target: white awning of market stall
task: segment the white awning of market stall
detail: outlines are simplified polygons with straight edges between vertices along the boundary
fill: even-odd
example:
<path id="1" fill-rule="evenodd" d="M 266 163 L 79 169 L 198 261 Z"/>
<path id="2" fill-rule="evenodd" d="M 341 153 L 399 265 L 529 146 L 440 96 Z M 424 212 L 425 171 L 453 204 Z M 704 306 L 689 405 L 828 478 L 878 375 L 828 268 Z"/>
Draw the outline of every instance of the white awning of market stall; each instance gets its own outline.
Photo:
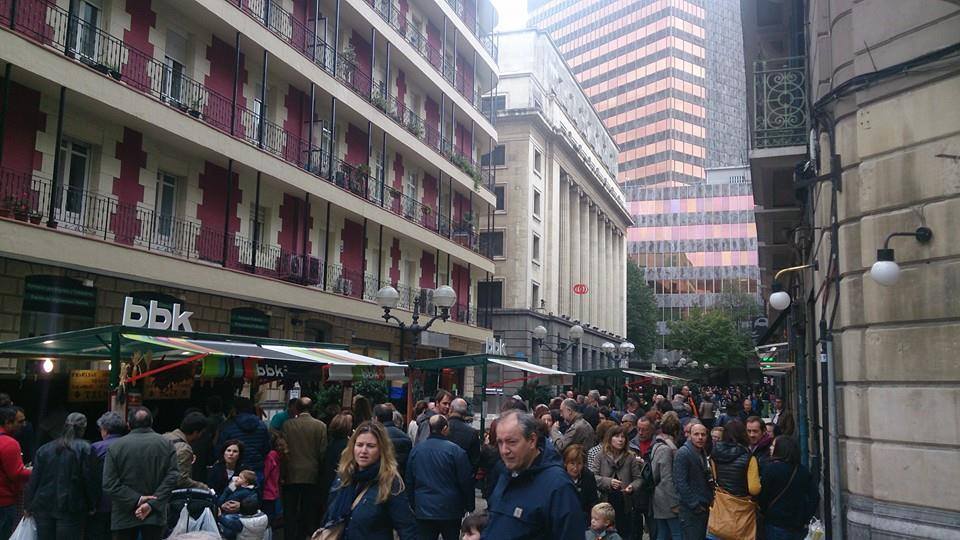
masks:
<path id="1" fill-rule="evenodd" d="M 282 346 L 266 345 L 265 348 L 300 358 L 304 361 L 320 362 L 331 365 L 328 372 L 328 380 L 337 381 L 358 380 L 369 376 L 371 371 L 376 373 L 377 378 L 394 381 L 405 381 L 405 366 L 345 350 Z"/>
<path id="2" fill-rule="evenodd" d="M 624 373 L 640 377 L 644 377 L 657 379 L 677 381 L 685 381 L 688 379 L 667 374 L 661 372 L 651 371 L 646 371 L 642 372 L 640 371 L 624 370 Z"/>
<path id="3" fill-rule="evenodd" d="M 549 385 L 566 385 L 572 382 L 573 374 L 528 362 L 517 358 L 490 354 L 467 355 L 415 360 L 409 362 L 409 367 L 420 369 L 431 369 L 458 368 L 480 366 L 486 366 L 493 364 L 533 375 L 530 378 L 535 378 Z M 485 369 L 481 376 L 486 377 Z"/>

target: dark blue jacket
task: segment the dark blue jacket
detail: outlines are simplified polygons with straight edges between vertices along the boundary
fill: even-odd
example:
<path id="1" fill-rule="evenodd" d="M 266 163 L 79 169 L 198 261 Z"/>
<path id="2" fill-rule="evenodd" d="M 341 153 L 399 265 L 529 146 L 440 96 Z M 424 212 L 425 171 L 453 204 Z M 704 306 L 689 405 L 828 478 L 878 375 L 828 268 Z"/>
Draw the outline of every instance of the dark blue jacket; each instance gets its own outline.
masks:
<path id="1" fill-rule="evenodd" d="M 694 447 L 692 441 L 688 440 L 677 452 L 674 458 L 673 471 L 674 486 L 680 502 L 690 510 L 696 510 L 698 506 L 708 510 L 713 497 L 713 491 L 707 480 L 710 473 L 705 459 L 705 455 Z"/>
<path id="2" fill-rule="evenodd" d="M 441 436 L 431 435 L 428 439 L 417 445 L 410 454 L 407 466 L 406 477 L 407 488 L 415 514 L 417 519 L 433 520 L 450 520 L 462 518 L 465 512 L 472 511 L 475 505 L 474 482 L 471 464 L 466 453 L 461 447 Z"/>
<path id="3" fill-rule="evenodd" d="M 797 464 L 795 476 L 793 466 L 785 462 L 773 461 L 768 464 L 762 472 L 761 479 L 762 488 L 759 497 L 760 508 L 766 522 L 779 527 L 799 531 L 805 530 L 808 522 L 816 510 L 819 500 L 819 492 L 816 480 L 812 476 L 807 468 Z"/>
<path id="4" fill-rule="evenodd" d="M 242 502 L 251 498 L 258 501 L 258 497 L 256 488 L 246 487 L 238 487 L 231 491 L 228 486 L 223 492 L 218 495 L 217 502 L 218 506 L 222 506 L 226 502 L 231 501 Z"/>
<path id="5" fill-rule="evenodd" d="M 528 469 L 516 474 L 505 470 L 499 471 L 497 483 L 489 499 L 489 522 L 481 537 L 485 540 L 582 540 L 585 534 L 584 525 L 586 520 L 573 482 L 565 471 L 559 455 L 551 448 L 547 448 L 541 443 L 541 452 Z M 502 462 L 498 467 L 504 468 Z"/>
<path id="6" fill-rule="evenodd" d="M 401 475 L 405 474 L 406 466 L 412 447 L 412 441 L 408 434 L 396 426 L 391 420 L 383 424 L 391 441 L 394 446 L 395 455 L 399 470 Z"/>
<path id="7" fill-rule="evenodd" d="M 400 492 L 401 482 L 397 480 L 388 499 L 377 505 L 378 488 L 376 484 L 370 486 L 352 512 L 343 533 L 341 540 L 394 540 L 393 530 L 397 531 L 400 540 L 418 540 L 417 525 L 408 501 L 406 490 Z M 329 509 L 337 506 L 334 502 L 337 497 L 345 496 L 346 490 L 341 490 L 339 478 L 331 489 L 327 515 L 323 518 L 325 525 L 331 521 Z"/>
<path id="8" fill-rule="evenodd" d="M 258 482 L 263 472 L 265 458 L 271 449 L 270 437 L 266 424 L 253 414 L 247 413 L 242 413 L 222 425 L 217 445 L 218 451 L 222 450 L 224 443 L 229 440 L 236 439 L 242 442 L 244 446 L 242 461 L 245 466 L 258 473 Z"/>

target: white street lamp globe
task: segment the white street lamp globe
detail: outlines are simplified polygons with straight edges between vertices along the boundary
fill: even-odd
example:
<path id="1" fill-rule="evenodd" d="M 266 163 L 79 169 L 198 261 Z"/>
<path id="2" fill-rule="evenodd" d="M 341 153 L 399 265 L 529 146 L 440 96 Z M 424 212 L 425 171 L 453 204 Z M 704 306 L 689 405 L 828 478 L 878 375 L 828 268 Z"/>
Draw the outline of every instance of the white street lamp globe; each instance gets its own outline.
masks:
<path id="1" fill-rule="evenodd" d="M 704 369 L 709 369 L 710 367 L 711 366 L 707 363 L 706 363 L 703 365 Z"/>
<path id="2" fill-rule="evenodd" d="M 635 348 L 634 344 L 628 341 L 620 343 L 619 348 L 620 352 L 627 355 L 634 353 Z"/>
<path id="3" fill-rule="evenodd" d="M 577 341 L 581 340 L 584 334 L 584 330 L 582 326 L 578 324 L 573 326 L 569 330 L 569 338 L 572 340 Z"/>
<path id="4" fill-rule="evenodd" d="M 398 291 L 393 287 L 388 285 L 379 289 L 376 295 L 376 303 L 382 308 L 386 308 L 393 309 L 398 305 L 400 297 Z"/>
<path id="5" fill-rule="evenodd" d="M 49 358 L 45 358 L 42 364 L 42 370 L 46 373 L 50 373 L 53 371 L 54 367 L 54 362 Z"/>
<path id="6" fill-rule="evenodd" d="M 779 311 L 782 311 L 786 309 L 790 306 L 791 300 L 790 295 L 785 291 L 778 291 L 771 294 L 769 298 L 770 306 Z"/>
<path id="7" fill-rule="evenodd" d="M 440 308 L 449 308 L 455 305 L 457 298 L 455 291 L 449 285 L 443 285 L 435 289 L 433 299 L 435 305 Z"/>
<path id="8" fill-rule="evenodd" d="M 533 330 L 533 334 L 536 339 L 540 340 L 544 340 L 547 335 L 547 329 L 541 325 L 537 325 Z"/>
<path id="9" fill-rule="evenodd" d="M 691 361 L 690 367 L 695 368 L 699 367 L 699 363 L 697 361 L 693 361 L 692 363 Z"/>
<path id="10" fill-rule="evenodd" d="M 872 266 L 870 272 L 871 278 L 879 284 L 888 287 L 894 285 L 898 280 L 900 272 L 899 266 L 895 261 L 889 260 L 877 260 Z"/>
<path id="11" fill-rule="evenodd" d="M 616 347 L 613 343 L 609 342 L 604 342 L 601 346 L 602 351 L 607 354 L 612 354 L 616 351 Z"/>

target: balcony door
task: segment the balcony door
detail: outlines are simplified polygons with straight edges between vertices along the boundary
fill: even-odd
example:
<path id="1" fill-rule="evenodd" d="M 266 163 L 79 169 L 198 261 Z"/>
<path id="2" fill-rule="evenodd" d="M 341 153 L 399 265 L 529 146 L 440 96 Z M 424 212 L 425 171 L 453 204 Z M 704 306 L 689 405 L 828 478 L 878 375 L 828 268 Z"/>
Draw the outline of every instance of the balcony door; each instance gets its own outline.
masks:
<path id="1" fill-rule="evenodd" d="M 177 195 L 178 197 L 179 177 L 162 171 L 158 171 L 156 198 L 156 231 L 157 243 L 171 248 L 175 246 Z"/>
<path id="2" fill-rule="evenodd" d="M 64 140 L 60 150 L 61 166 L 58 182 L 59 190 L 56 208 L 59 221 L 70 225 L 83 226 L 84 201 L 85 190 L 89 182 L 90 172 L 91 149 L 89 145 L 74 141 Z"/>
<path id="3" fill-rule="evenodd" d="M 418 186 L 418 172 L 415 168 L 411 168 L 407 173 L 406 180 L 404 187 L 404 214 L 407 218 L 416 219 Z"/>
<path id="4" fill-rule="evenodd" d="M 76 5 L 73 49 L 81 59 L 87 59 L 95 62 L 99 60 L 99 27 L 102 17 L 102 9 L 99 3 L 91 0 L 79 0 Z"/>
<path id="5" fill-rule="evenodd" d="M 172 104 L 183 104 L 189 106 L 194 104 L 188 102 L 184 86 L 184 76 L 186 71 L 187 41 L 183 36 L 171 30 L 167 34 L 164 61 L 163 84 L 163 93 Z"/>

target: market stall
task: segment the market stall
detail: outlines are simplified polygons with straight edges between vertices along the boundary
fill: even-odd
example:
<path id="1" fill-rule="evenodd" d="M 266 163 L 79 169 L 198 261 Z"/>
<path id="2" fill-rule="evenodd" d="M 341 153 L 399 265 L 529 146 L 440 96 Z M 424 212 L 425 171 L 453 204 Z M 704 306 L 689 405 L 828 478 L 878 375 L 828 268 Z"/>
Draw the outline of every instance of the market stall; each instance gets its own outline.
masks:
<path id="1" fill-rule="evenodd" d="M 534 364 L 518 358 L 484 353 L 480 354 L 465 355 L 416 360 L 409 362 L 407 366 L 411 369 L 410 378 L 412 382 L 419 372 L 434 370 L 440 372 L 444 370 L 462 370 L 479 366 L 481 395 L 479 402 L 481 406 L 480 429 L 485 429 L 488 406 L 487 394 L 488 388 L 501 388 L 506 384 L 532 380 L 536 380 L 545 384 L 561 386 L 573 383 L 573 374 Z M 500 373 L 512 373 L 518 376 L 501 376 L 500 380 L 488 384 L 488 372 L 491 367 L 503 368 Z M 408 395 L 412 396 L 412 390 Z"/>

